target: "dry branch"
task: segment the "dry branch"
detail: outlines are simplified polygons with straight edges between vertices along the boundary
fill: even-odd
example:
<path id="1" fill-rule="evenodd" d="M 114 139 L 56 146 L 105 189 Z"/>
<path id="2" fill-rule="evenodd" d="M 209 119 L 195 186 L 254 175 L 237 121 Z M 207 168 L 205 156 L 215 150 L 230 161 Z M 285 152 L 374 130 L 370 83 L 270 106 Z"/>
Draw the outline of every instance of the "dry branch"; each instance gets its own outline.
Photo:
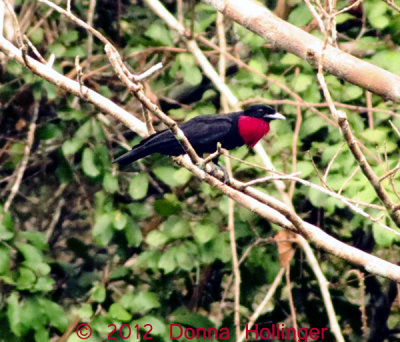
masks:
<path id="1" fill-rule="evenodd" d="M 297 27 L 279 18 L 261 4 L 252 0 L 243 0 L 239 1 L 229 0 L 203 0 L 210 4 L 223 14 L 267 40 L 273 47 L 285 50 L 294 54 L 316 67 L 317 67 L 323 48 L 323 42 L 317 38 Z M 390 100 L 400 103 L 400 77 L 383 69 L 357 58 L 328 44 L 323 63 L 323 69 L 328 72 L 338 77 L 361 87 Z"/>

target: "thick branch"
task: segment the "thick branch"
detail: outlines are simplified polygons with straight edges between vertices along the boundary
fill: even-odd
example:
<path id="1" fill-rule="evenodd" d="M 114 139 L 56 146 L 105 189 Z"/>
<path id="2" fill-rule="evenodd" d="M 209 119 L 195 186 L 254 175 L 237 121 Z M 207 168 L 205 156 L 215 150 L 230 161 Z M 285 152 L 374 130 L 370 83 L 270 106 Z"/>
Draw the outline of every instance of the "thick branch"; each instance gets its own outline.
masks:
<path id="1" fill-rule="evenodd" d="M 243 0 L 239 1 L 229 0 L 203 0 L 210 4 L 229 18 L 237 22 L 270 42 L 274 47 L 285 50 L 294 54 L 316 67 L 317 67 L 323 48 L 323 42 L 319 39 L 309 34 L 297 27 L 281 19 L 276 16 L 261 4 L 252 0 Z M 361 87 L 390 100 L 400 103 L 400 77 L 331 46 L 329 44 L 326 48 L 323 64 L 324 70 L 338 77 Z"/>

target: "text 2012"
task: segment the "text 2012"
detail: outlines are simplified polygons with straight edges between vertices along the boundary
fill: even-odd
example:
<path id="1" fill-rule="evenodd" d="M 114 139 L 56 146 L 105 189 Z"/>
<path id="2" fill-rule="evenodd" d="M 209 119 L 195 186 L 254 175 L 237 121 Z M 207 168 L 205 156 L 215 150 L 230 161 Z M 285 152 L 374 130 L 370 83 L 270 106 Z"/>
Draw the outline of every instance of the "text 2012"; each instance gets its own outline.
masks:
<path id="1" fill-rule="evenodd" d="M 122 324 L 120 327 L 116 327 L 118 326 L 114 324 L 110 324 L 108 325 L 109 329 L 111 326 L 112 330 L 108 335 L 108 339 L 111 340 L 116 340 L 119 332 L 119 336 L 123 339 L 129 339 L 132 333 L 132 330 L 131 326 L 127 324 Z M 148 335 L 151 333 L 152 329 L 153 329 L 151 324 L 146 324 L 142 327 L 146 330 L 142 338 L 142 339 L 146 340 L 150 340 L 153 338 L 152 337 Z M 134 335 L 136 332 L 136 339 L 138 340 L 140 339 L 139 330 L 140 328 L 138 324 L 137 324 L 133 327 L 133 331 Z"/>

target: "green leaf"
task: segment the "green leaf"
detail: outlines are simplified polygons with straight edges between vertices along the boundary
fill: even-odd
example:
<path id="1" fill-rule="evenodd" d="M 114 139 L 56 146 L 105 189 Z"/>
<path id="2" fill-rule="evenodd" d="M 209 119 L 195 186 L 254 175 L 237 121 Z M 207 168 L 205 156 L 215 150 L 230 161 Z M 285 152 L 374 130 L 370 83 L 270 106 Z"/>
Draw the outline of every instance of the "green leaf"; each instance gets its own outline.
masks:
<path id="1" fill-rule="evenodd" d="M 92 317 L 93 315 L 93 310 L 91 305 L 86 303 L 85 303 L 83 304 L 82 304 L 78 311 L 78 314 L 81 319 L 88 319 Z"/>
<path id="2" fill-rule="evenodd" d="M 342 13 L 336 16 L 336 22 L 337 24 L 341 24 L 349 20 L 354 19 L 354 16 L 348 13 L 349 12 L 345 12 L 343 13 Z"/>
<path id="3" fill-rule="evenodd" d="M 301 126 L 300 134 L 300 138 L 302 139 L 310 135 L 315 133 L 324 127 L 328 126 L 326 122 L 322 117 L 318 116 L 313 115 L 315 116 L 308 116 L 303 122 Z"/>
<path id="4" fill-rule="evenodd" d="M 126 322 L 130 320 L 131 318 L 131 316 L 127 310 L 119 303 L 114 303 L 110 305 L 109 312 L 111 316 L 111 317 L 117 320 L 122 322 Z"/>
<path id="5" fill-rule="evenodd" d="M 143 236 L 140 228 L 137 223 L 129 219 L 128 223 L 125 228 L 125 234 L 128 244 L 129 247 L 139 247 L 142 242 L 143 238 Z"/>
<path id="6" fill-rule="evenodd" d="M 50 325 L 58 329 L 59 331 L 64 332 L 68 325 L 69 321 L 64 311 L 63 307 L 56 303 L 48 299 L 44 298 L 38 298 L 39 303 L 42 310 L 46 316 L 48 321 Z"/>
<path id="7" fill-rule="evenodd" d="M 160 252 L 156 250 L 148 250 L 143 252 L 138 256 L 134 267 L 139 269 L 144 268 L 148 268 L 154 270 L 158 269 L 158 265 L 160 257 Z"/>
<path id="8" fill-rule="evenodd" d="M 61 183 L 66 184 L 72 181 L 73 179 L 73 173 L 69 163 L 66 160 L 63 155 L 60 155 L 58 162 L 57 169 L 56 167 L 55 173 Z"/>
<path id="9" fill-rule="evenodd" d="M 96 165 L 95 156 L 93 150 L 89 148 L 85 148 L 82 155 L 82 168 L 84 173 L 90 177 L 96 177 L 100 175 L 100 172 Z"/>
<path id="10" fill-rule="evenodd" d="M 204 244 L 199 245 L 199 248 L 202 262 L 209 264 L 213 262 L 218 259 L 224 262 L 228 262 L 231 258 L 231 252 L 229 244 L 227 239 L 227 235 L 224 233 L 219 233 L 214 239 Z"/>
<path id="11" fill-rule="evenodd" d="M 176 267 L 175 252 L 173 249 L 169 249 L 161 255 L 158 265 L 159 268 L 163 270 L 166 274 L 170 273 L 175 270 Z"/>
<path id="12" fill-rule="evenodd" d="M 128 221 L 128 219 L 127 215 L 122 212 L 118 210 L 115 210 L 113 214 L 113 223 L 114 227 L 116 230 L 120 230 L 124 229 Z"/>
<path id="13" fill-rule="evenodd" d="M 345 101 L 351 101 L 360 98 L 363 94 L 363 89 L 355 85 L 346 85 L 343 87 L 342 94 L 342 100 Z"/>
<path id="14" fill-rule="evenodd" d="M 7 316 L 10 328 L 13 333 L 18 337 L 22 336 L 23 330 L 20 314 L 21 316 L 21 309 L 19 303 L 19 297 L 18 292 L 12 292 L 9 296 L 7 300 L 8 304 L 7 311 Z"/>
<path id="15" fill-rule="evenodd" d="M 122 266 L 114 268 L 110 276 L 110 280 L 115 280 L 122 279 L 126 277 L 130 274 L 130 270 L 127 267 Z"/>
<path id="16" fill-rule="evenodd" d="M 0 216 L 3 216 L 3 219 L 0 223 L 0 241 L 6 241 L 12 239 L 14 235 L 13 224 L 12 218 L 9 212 L 5 213 L 4 214 L 3 209 L 0 205 Z"/>
<path id="17" fill-rule="evenodd" d="M 149 332 L 150 337 L 151 336 L 156 335 L 154 336 L 159 336 L 163 335 L 167 332 L 167 328 L 165 323 L 159 318 L 152 315 L 146 315 L 137 320 L 134 321 L 135 324 L 139 324 L 140 328 L 142 326 L 145 331 L 149 331 L 150 326 L 151 328 L 151 332 Z"/>
<path id="18" fill-rule="evenodd" d="M 301 64 L 302 60 L 302 59 L 291 53 L 286 53 L 280 61 L 282 64 L 291 65 L 297 65 Z"/>
<path id="19" fill-rule="evenodd" d="M 174 315 L 173 313 L 172 317 L 172 321 L 176 324 L 178 324 L 195 328 L 203 328 L 207 329 L 211 328 L 215 328 L 215 324 L 207 317 L 196 313 L 191 313 L 187 312 L 189 313 L 181 313 Z"/>
<path id="20" fill-rule="evenodd" d="M 153 247 L 158 247 L 163 245 L 168 241 L 168 237 L 167 236 L 164 232 L 157 230 L 153 230 L 147 235 L 145 240 L 147 244 Z"/>
<path id="21" fill-rule="evenodd" d="M 382 127 L 378 127 L 374 129 L 365 129 L 361 134 L 363 138 L 372 143 L 382 145 L 384 144 L 385 140 L 387 140 L 388 136 L 387 137 L 388 131 L 386 128 Z"/>
<path id="22" fill-rule="evenodd" d="M 171 36 L 170 32 L 165 26 L 165 25 L 157 23 L 154 23 L 150 25 L 150 27 L 145 31 L 144 35 L 159 43 L 163 45 L 169 46 L 173 45 L 172 37 Z"/>
<path id="23" fill-rule="evenodd" d="M 312 83 L 314 80 L 312 76 L 307 74 L 300 73 L 300 74 L 293 79 L 293 85 L 294 91 L 298 92 L 302 92 L 306 90 Z"/>
<path id="24" fill-rule="evenodd" d="M 49 47 L 49 51 L 55 55 L 55 57 L 63 57 L 65 53 L 66 49 L 64 45 L 60 43 L 54 43 L 56 44 L 51 44 Z"/>
<path id="25" fill-rule="evenodd" d="M 36 329 L 34 335 L 35 342 L 46 342 L 50 341 L 49 332 L 48 330 L 43 327 L 43 328 Z"/>
<path id="26" fill-rule="evenodd" d="M 206 243 L 211 240 L 217 235 L 219 230 L 217 226 L 210 224 L 206 224 L 208 225 L 202 224 L 204 225 L 197 225 L 192 228 L 194 234 L 194 238 L 200 243 Z"/>
<path id="27" fill-rule="evenodd" d="M 311 203 L 316 207 L 324 207 L 325 203 L 327 199 L 327 195 L 323 193 L 322 192 L 312 188 L 310 188 L 308 192 L 308 197 Z"/>
<path id="28" fill-rule="evenodd" d="M 35 30 L 30 33 L 29 37 L 33 44 L 36 45 L 41 43 L 43 39 L 44 33 L 43 29 L 39 27 L 38 26 Z"/>
<path id="29" fill-rule="evenodd" d="M 37 231 L 26 231 L 18 233 L 18 238 L 23 238 L 29 241 L 32 245 L 41 250 L 48 250 L 49 248 L 46 238 L 45 234 L 41 232 Z"/>
<path id="30" fill-rule="evenodd" d="M 304 179 L 305 178 L 311 175 L 314 171 L 313 165 L 312 165 L 311 161 L 307 162 L 308 161 L 299 161 L 296 166 L 297 171 L 299 171 L 301 172 L 300 177 Z"/>
<path id="31" fill-rule="evenodd" d="M 62 150 L 64 155 L 67 156 L 72 155 L 79 151 L 83 145 L 84 143 L 85 142 L 81 139 L 77 138 L 73 138 L 69 140 L 67 140 L 65 141 L 62 146 Z"/>
<path id="32" fill-rule="evenodd" d="M 36 281 L 36 277 L 34 273 L 30 269 L 22 267 L 19 268 L 19 273 L 17 281 L 17 288 L 21 290 L 29 289 L 32 288 Z"/>
<path id="33" fill-rule="evenodd" d="M 117 176 L 107 172 L 107 174 L 106 172 L 103 179 L 103 183 L 102 183 L 105 190 L 106 191 L 111 194 L 116 193 L 114 192 L 118 191 L 118 180 Z"/>
<path id="34" fill-rule="evenodd" d="M 42 253 L 39 249 L 34 246 L 24 243 L 18 242 L 15 244 L 17 248 L 27 261 L 34 263 L 40 263 L 43 261 L 43 257 Z"/>
<path id="35" fill-rule="evenodd" d="M 369 18 L 369 23 L 370 21 L 371 26 L 379 30 L 383 30 L 385 28 L 390 24 L 390 20 L 389 16 L 385 15 L 379 15 L 377 16 L 373 16 Z"/>
<path id="36" fill-rule="evenodd" d="M 77 31 L 69 29 L 58 38 L 66 45 L 68 45 L 71 43 L 75 41 L 79 38 L 79 35 Z"/>
<path id="37" fill-rule="evenodd" d="M 313 16 L 312 14 L 304 3 L 300 3 L 295 9 L 291 10 L 288 19 L 289 22 L 297 26 L 304 26 L 306 25 L 312 20 Z"/>
<path id="38" fill-rule="evenodd" d="M 156 167 L 153 171 L 157 178 L 158 178 L 166 184 L 172 187 L 180 186 L 186 184 L 191 177 L 192 175 L 189 171 L 183 168 L 176 170 L 175 168 L 166 166 L 159 166 L 161 167 Z"/>
<path id="39" fill-rule="evenodd" d="M 373 225 L 373 233 L 374 239 L 377 244 L 382 247 L 386 247 L 390 246 L 393 242 L 395 238 L 395 236 L 392 232 L 385 229 L 379 225 L 375 223 Z"/>
<path id="40" fill-rule="evenodd" d="M 398 66 L 400 62 L 400 51 L 390 50 L 384 50 L 378 52 L 371 58 L 371 62 L 375 64 L 396 74 L 400 74 L 400 72 Z"/>
<path id="41" fill-rule="evenodd" d="M 9 249 L 3 246 L 0 246 L 0 275 L 5 274 L 9 271 L 10 261 L 10 253 Z"/>
<path id="42" fill-rule="evenodd" d="M 178 57 L 179 62 L 182 69 L 184 80 L 188 83 L 192 85 L 199 85 L 202 80 L 202 75 L 200 70 L 195 64 L 195 60 L 193 56 L 189 54 L 184 53 L 180 53 Z"/>
<path id="43" fill-rule="evenodd" d="M 179 216 L 171 216 L 162 224 L 163 232 L 171 239 L 177 239 L 181 238 L 186 237 L 190 234 L 190 231 L 189 222 L 185 219 Z"/>
<path id="44" fill-rule="evenodd" d="M 45 81 L 43 84 L 42 89 L 44 89 L 46 93 L 47 98 L 50 100 L 54 100 L 57 96 L 57 87 L 53 84 L 49 82 Z"/>
<path id="45" fill-rule="evenodd" d="M 143 314 L 155 308 L 159 308 L 160 304 L 159 299 L 157 294 L 152 292 L 147 292 L 143 293 L 142 292 L 135 294 L 127 294 L 122 297 L 121 300 L 122 305 L 133 313 L 138 313 Z"/>
<path id="46" fill-rule="evenodd" d="M 96 218 L 95 224 L 93 230 L 93 237 L 96 242 L 97 243 L 101 246 L 105 246 L 108 244 L 112 237 L 114 232 L 112 222 L 113 220 L 112 215 L 108 214 L 110 213 L 106 213 Z"/>
<path id="47" fill-rule="evenodd" d="M 180 206 L 178 203 L 172 202 L 166 199 L 160 199 L 155 201 L 154 206 L 155 211 L 161 216 L 166 217 L 176 214 L 180 211 Z"/>
<path id="48" fill-rule="evenodd" d="M 81 58 L 85 57 L 86 51 L 82 46 L 71 46 L 67 48 L 64 54 L 64 57 L 68 57 L 73 58 L 77 56 L 81 57 Z"/>
<path id="49" fill-rule="evenodd" d="M 46 263 L 45 262 L 29 261 L 24 261 L 23 264 L 25 266 L 28 268 L 29 268 L 38 276 L 45 276 L 49 274 L 51 270 L 50 266 Z"/>
<path id="50" fill-rule="evenodd" d="M 193 257 L 192 250 L 189 249 L 187 245 L 183 244 L 183 245 L 176 246 L 171 248 L 171 250 L 173 250 L 175 257 L 176 262 L 179 267 L 180 268 L 186 271 L 188 271 L 192 270 L 195 265 L 196 264 L 192 261 L 196 258 Z"/>
<path id="51" fill-rule="evenodd" d="M 102 303 L 106 298 L 106 290 L 104 286 L 99 284 L 95 286 L 93 292 L 92 291 L 91 297 L 95 302 Z"/>
<path id="52" fill-rule="evenodd" d="M 140 173 L 136 175 L 131 179 L 128 191 L 131 197 L 135 200 L 139 200 L 145 197 L 148 191 L 148 187 L 149 183 L 148 176 L 146 173 Z"/>
<path id="53" fill-rule="evenodd" d="M 36 291 L 45 292 L 49 292 L 54 290 L 55 280 L 52 278 L 48 276 L 44 277 L 42 277 L 38 278 L 36 283 L 34 286 L 34 290 Z"/>

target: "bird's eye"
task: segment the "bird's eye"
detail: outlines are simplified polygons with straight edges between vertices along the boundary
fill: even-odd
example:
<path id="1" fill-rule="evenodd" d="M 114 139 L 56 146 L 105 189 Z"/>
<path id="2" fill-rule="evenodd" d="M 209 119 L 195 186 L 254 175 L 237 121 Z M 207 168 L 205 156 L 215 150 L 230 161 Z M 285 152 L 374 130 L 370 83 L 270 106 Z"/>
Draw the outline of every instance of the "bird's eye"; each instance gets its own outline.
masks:
<path id="1" fill-rule="evenodd" d="M 258 111 L 259 113 L 263 113 L 265 111 L 261 108 L 259 108 Z"/>

